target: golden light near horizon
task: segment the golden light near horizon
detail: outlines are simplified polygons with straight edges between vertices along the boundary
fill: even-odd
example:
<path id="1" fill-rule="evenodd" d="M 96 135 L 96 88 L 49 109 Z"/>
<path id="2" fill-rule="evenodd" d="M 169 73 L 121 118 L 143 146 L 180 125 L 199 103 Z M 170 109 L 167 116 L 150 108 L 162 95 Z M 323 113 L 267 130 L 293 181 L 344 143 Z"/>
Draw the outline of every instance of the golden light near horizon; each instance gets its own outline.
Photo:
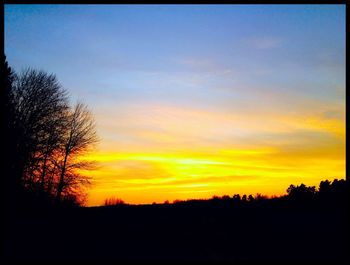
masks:
<path id="1" fill-rule="evenodd" d="M 320 180 L 318 176 L 321 170 L 327 176 L 327 170 L 339 178 L 343 172 L 344 162 L 322 160 L 327 164 L 321 168 L 319 164 L 313 165 L 298 164 L 303 167 L 303 174 L 293 165 L 286 166 L 276 159 L 268 163 L 268 156 L 263 155 L 251 157 L 244 156 L 234 160 L 227 157 L 217 158 L 200 156 L 200 158 L 192 156 L 182 157 L 163 154 L 111 154 L 93 156 L 93 160 L 102 162 L 102 168 L 92 174 L 95 180 L 101 179 L 100 183 L 96 185 L 92 192 L 95 192 L 95 201 L 91 201 L 92 205 L 101 205 L 106 197 L 118 196 L 130 203 L 143 203 L 162 202 L 166 200 L 197 198 L 208 198 L 214 195 L 220 195 L 238 193 L 276 195 L 284 194 L 289 184 L 301 181 L 311 185 L 317 185 Z M 283 184 L 274 186 L 275 181 Z"/>
<path id="2" fill-rule="evenodd" d="M 95 199 L 90 201 L 90 205 L 101 205 L 107 197 L 117 196 L 129 203 L 149 203 L 194 198 L 209 198 L 215 195 L 232 195 L 236 193 L 275 195 L 285 194 L 287 187 L 293 183 L 305 183 L 309 185 L 317 185 L 321 179 L 344 178 L 345 166 L 345 123 L 337 119 L 327 119 L 317 115 L 306 117 L 270 116 L 269 127 L 265 127 L 257 115 L 241 120 L 228 117 L 221 113 L 199 111 L 192 108 L 175 108 L 171 106 L 160 105 L 154 110 L 150 104 L 137 106 L 145 111 L 129 111 L 129 116 L 140 127 L 144 126 L 147 130 L 132 130 L 132 121 L 120 119 L 113 131 L 126 133 L 124 137 L 137 137 L 138 141 L 133 140 L 134 145 L 125 145 L 125 138 L 121 142 L 114 141 L 115 146 L 107 144 L 101 147 L 99 152 L 90 154 L 83 159 L 99 162 L 100 168 L 94 172 L 89 172 L 95 181 L 90 195 Z M 264 135 L 264 130 L 276 137 L 271 141 L 261 141 L 260 135 Z M 236 125 L 240 132 L 228 142 L 224 137 L 227 132 L 235 132 Z M 206 141 L 201 138 L 210 135 L 222 141 Z M 243 135 L 245 141 L 241 141 L 239 135 Z M 220 131 L 220 124 L 226 124 Z M 188 130 L 180 130 L 182 125 Z M 246 137 L 252 133 L 251 139 Z M 150 123 L 154 128 L 149 128 Z M 311 140 L 312 144 L 307 143 Z"/>
<path id="3" fill-rule="evenodd" d="M 140 204 L 194 198 L 209 198 L 215 195 L 252 194 L 283 195 L 290 184 L 318 185 L 322 179 L 345 179 L 345 130 L 345 6 L 338 5 L 310 6 L 257 5 L 143 6 L 80 6 L 79 13 L 70 6 L 57 6 L 5 5 L 5 53 L 10 64 L 16 71 L 27 66 L 52 72 L 69 92 L 72 100 L 81 99 L 92 109 L 101 141 L 97 149 L 81 159 L 97 162 L 97 168 L 83 173 L 92 177 L 87 206 L 102 205 L 105 199 L 114 196 L 122 199 L 126 202 Z"/>

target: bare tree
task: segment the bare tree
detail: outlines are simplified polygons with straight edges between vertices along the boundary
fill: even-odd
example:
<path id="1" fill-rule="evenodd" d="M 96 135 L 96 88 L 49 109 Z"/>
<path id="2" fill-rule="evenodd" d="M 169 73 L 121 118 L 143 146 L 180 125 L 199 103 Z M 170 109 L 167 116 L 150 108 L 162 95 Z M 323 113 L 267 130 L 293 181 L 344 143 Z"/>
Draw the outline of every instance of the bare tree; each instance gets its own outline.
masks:
<path id="1" fill-rule="evenodd" d="M 64 142 L 62 146 L 62 159 L 60 163 L 60 175 L 57 187 L 57 193 L 56 198 L 57 202 L 61 201 L 62 194 L 66 193 L 72 195 L 79 191 L 79 187 L 89 184 L 89 178 L 80 174 L 76 169 L 86 169 L 91 168 L 92 164 L 88 162 L 79 161 L 79 156 L 86 154 L 98 141 L 93 117 L 87 107 L 81 103 L 77 103 L 72 111 L 68 115 L 66 121 L 66 130 L 64 136 Z"/>
<path id="2" fill-rule="evenodd" d="M 94 121 L 91 113 L 84 104 L 79 103 L 73 108 L 69 107 L 67 91 L 59 84 L 55 75 L 28 68 L 17 75 L 13 75 L 8 91 L 8 102 L 11 106 L 11 119 L 9 118 L 7 127 L 11 128 L 11 135 L 14 143 L 8 149 L 12 150 L 13 164 L 8 167 L 14 169 L 12 174 L 25 189 L 35 195 L 41 195 L 50 199 L 55 198 L 60 202 L 62 198 L 76 202 L 81 202 L 85 195 L 84 189 L 90 182 L 88 177 L 81 174 L 81 169 L 91 169 L 94 163 L 81 161 L 78 159 L 93 147 L 97 140 Z"/>
<path id="3" fill-rule="evenodd" d="M 13 122 L 16 129 L 17 149 L 17 153 L 18 157 L 17 166 L 22 175 L 20 178 L 26 187 L 32 189 L 36 189 L 39 183 L 43 184 L 46 172 L 48 158 L 53 152 L 60 141 L 60 134 L 63 130 L 64 113 L 69 110 L 67 93 L 59 83 L 55 75 L 47 73 L 43 71 L 38 71 L 28 68 L 15 78 L 12 92 L 14 109 L 14 118 Z"/>
<path id="4" fill-rule="evenodd" d="M 112 206 L 121 205 L 125 205 L 125 204 L 124 200 L 120 199 L 121 198 L 117 198 L 113 196 L 112 197 L 105 199 L 104 204 L 104 206 Z"/>

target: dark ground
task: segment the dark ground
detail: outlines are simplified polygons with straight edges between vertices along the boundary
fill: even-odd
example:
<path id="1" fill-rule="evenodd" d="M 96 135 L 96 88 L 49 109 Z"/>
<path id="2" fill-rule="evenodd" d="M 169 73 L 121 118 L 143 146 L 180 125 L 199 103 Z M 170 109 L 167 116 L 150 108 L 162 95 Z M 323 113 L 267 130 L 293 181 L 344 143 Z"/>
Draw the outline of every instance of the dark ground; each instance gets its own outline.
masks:
<path id="1" fill-rule="evenodd" d="M 7 261 L 42 261 L 48 264 L 52 261 L 67 262 L 85 261 L 100 264 L 108 261 L 141 262 L 191 262 L 220 262 L 245 261 L 258 263 L 262 261 L 281 264 L 287 261 L 297 264 L 308 262 L 328 262 L 332 264 L 344 263 L 349 255 L 348 235 L 345 206 L 340 206 L 306 203 L 296 205 L 283 201 L 270 200 L 266 202 L 235 205 L 231 202 L 222 202 L 137 206 L 116 206 L 89 208 L 81 208 L 21 213 L 11 224 L 7 230 L 7 237 L 5 241 L 5 257 Z"/>

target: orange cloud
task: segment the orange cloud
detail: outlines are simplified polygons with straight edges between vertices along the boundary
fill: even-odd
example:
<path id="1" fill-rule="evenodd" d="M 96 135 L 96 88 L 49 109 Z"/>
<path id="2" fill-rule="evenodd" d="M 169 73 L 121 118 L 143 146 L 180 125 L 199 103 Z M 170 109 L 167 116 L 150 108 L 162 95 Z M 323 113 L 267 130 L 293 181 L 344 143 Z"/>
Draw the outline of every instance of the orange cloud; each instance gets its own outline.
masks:
<path id="1" fill-rule="evenodd" d="M 264 193 L 270 195 L 284 193 L 289 184 L 303 182 L 309 185 L 317 185 L 322 178 L 345 178 L 345 122 L 340 115 L 325 115 L 325 109 L 321 107 L 310 112 L 290 113 L 284 111 L 277 113 L 266 109 L 259 112 L 248 111 L 244 116 L 241 109 L 235 113 L 231 111 L 194 108 L 152 103 L 145 104 L 129 104 L 127 108 L 114 112 L 103 108 L 102 113 L 110 113 L 110 116 L 97 116 L 99 128 L 105 136 L 99 150 L 83 159 L 99 161 L 100 167 L 96 171 L 88 172 L 94 179 L 94 185 L 90 192 L 89 205 L 100 205 L 108 196 L 117 196 L 130 203 L 147 203 L 190 198 L 205 198 L 217 195 L 240 193 Z"/>

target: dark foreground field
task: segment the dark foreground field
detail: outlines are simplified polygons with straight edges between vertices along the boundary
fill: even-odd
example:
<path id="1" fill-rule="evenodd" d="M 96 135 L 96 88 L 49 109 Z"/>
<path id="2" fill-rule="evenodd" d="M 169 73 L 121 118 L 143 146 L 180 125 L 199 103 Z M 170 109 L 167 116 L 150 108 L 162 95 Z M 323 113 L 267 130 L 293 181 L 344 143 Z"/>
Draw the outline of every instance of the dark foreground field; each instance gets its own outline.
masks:
<path id="1" fill-rule="evenodd" d="M 84 261 L 100 263 L 105 261 L 146 262 L 158 261 L 167 262 L 197 261 L 216 262 L 247 261 L 251 262 L 270 261 L 282 262 L 293 261 L 297 264 L 310 261 L 327 261 L 331 264 L 343 263 L 348 256 L 348 247 L 345 205 L 325 205 L 321 203 L 303 203 L 295 205 L 283 200 L 269 200 L 259 203 L 249 203 L 236 205 L 232 202 L 214 201 L 203 203 L 138 206 L 124 206 L 85 208 L 78 208 L 67 210 L 33 213 L 23 213 L 12 222 L 11 229 L 7 229 L 5 257 L 9 261 L 60 261 L 65 262 Z"/>

